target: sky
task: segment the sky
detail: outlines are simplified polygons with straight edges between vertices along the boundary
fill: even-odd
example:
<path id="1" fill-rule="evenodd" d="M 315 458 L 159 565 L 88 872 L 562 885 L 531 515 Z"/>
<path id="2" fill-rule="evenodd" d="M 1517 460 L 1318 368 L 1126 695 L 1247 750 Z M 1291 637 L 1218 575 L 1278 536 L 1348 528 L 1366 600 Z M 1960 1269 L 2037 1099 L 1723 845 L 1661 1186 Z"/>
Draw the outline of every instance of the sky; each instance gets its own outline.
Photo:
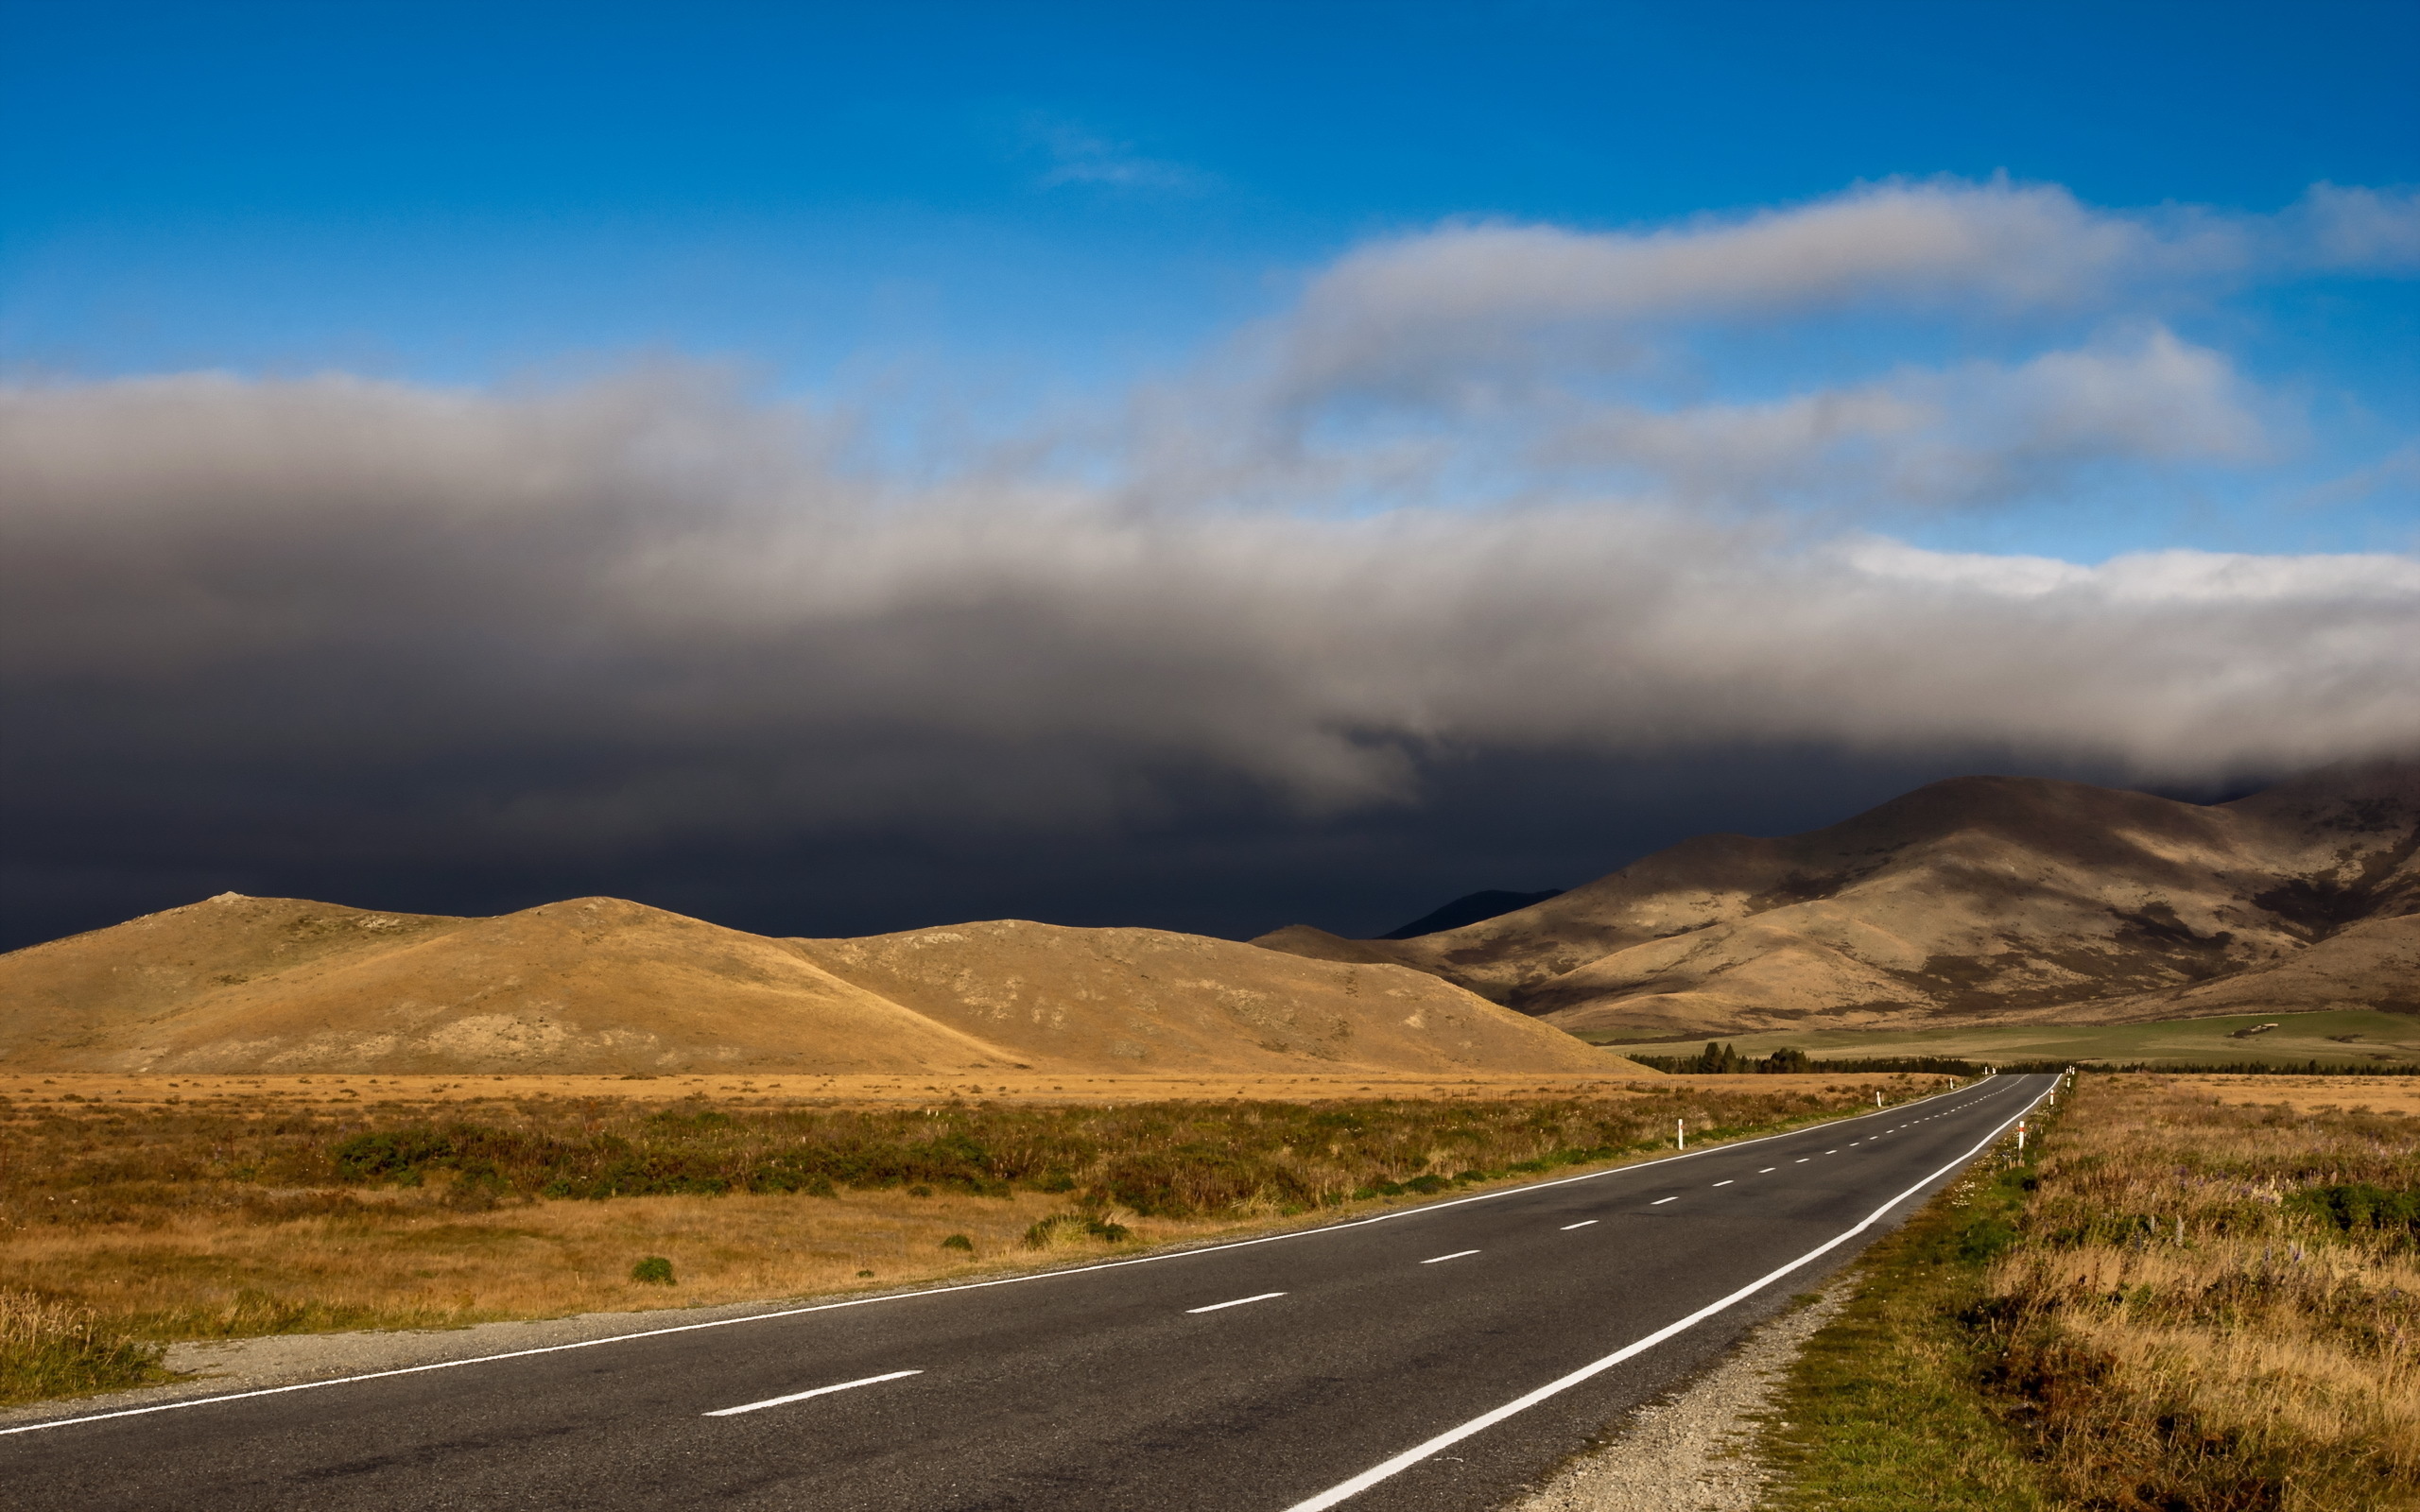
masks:
<path id="1" fill-rule="evenodd" d="M 1793 833 L 1962 771 L 2031 772 L 2211 799 L 2326 761 L 2420 753 L 2420 20 L 2408 4 L 929 5 L 17 5 L 0 43 L 0 947 L 232 890 L 458 914 L 607 892 L 772 934 L 847 935 L 998 915 L 1249 935 L 1296 919 L 1374 935 L 1466 890 L 1569 886 L 1697 832 Z"/>

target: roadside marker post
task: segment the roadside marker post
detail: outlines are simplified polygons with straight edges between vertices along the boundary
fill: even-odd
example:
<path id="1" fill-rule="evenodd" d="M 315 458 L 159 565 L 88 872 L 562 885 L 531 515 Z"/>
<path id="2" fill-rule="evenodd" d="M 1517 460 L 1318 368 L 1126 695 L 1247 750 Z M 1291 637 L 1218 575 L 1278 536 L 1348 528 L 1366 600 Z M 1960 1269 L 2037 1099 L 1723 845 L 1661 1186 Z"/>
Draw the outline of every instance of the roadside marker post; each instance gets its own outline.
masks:
<path id="1" fill-rule="evenodd" d="M 1676 1149 L 1685 1149 L 1685 1119 L 1676 1118 Z"/>

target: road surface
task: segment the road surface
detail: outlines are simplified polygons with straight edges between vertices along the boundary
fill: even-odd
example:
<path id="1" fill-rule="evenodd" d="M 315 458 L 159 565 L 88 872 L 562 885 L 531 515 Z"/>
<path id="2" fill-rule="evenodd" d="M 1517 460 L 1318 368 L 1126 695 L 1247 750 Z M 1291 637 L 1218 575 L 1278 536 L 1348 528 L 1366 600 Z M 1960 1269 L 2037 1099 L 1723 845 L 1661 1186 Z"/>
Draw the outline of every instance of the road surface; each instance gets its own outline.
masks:
<path id="1" fill-rule="evenodd" d="M 805 1307 L 501 1357 L 98 1416 L 62 1403 L 56 1418 L 0 1429 L 0 1504 L 11 1509 L 551 1509 L 777 1508 L 837 1512 L 960 1512 L 1046 1508 L 1079 1512 L 1479 1512 L 1498 1505 L 1633 1407 L 1683 1382 L 1943 1186 L 2054 1085 L 2049 1076 L 1998 1076 L 1938 1097 L 1774 1137 L 1278 1236 L 989 1282 Z"/>

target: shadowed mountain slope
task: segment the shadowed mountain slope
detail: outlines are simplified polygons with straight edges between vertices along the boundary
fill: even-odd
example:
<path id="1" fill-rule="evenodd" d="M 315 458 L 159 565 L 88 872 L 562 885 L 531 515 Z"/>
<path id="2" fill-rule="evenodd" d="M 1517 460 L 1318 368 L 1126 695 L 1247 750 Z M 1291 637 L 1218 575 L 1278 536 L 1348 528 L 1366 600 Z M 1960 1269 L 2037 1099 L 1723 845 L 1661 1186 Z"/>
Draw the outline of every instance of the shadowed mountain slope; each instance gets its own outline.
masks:
<path id="1" fill-rule="evenodd" d="M 1386 940 L 1400 940 L 1465 926 L 1560 896 L 1560 888 L 1526 893 L 1491 888 L 1462 896 L 1409 923 L 1375 937 Z"/>
<path id="2" fill-rule="evenodd" d="M 1830 828 L 1783 839 L 1703 835 L 1544 902 L 1462 928 L 1401 941 L 1345 941 L 1296 925 L 1254 943 L 1340 960 L 1364 951 L 1435 973 L 1574 1031 L 1653 1035 L 2016 1019 L 2148 1018 L 2301 1006 L 2415 1005 L 2408 918 L 2420 911 L 2420 764 L 2332 767 L 2225 805 L 2207 807 L 2073 782 L 1979 776 L 1934 783 Z"/>
<path id="3" fill-rule="evenodd" d="M 488 919 L 382 914 L 324 903 L 229 895 L 0 956 L 0 1067 L 67 1071 L 608 1074 L 692 1070 L 934 1075 L 1018 1065 L 1072 1071 L 1297 1072 L 1323 1068 L 1438 1073 L 1633 1072 L 1630 1064 L 1420 971 L 1299 960 L 1231 942 L 1144 930 L 1063 930 L 1025 923 L 977 924 L 862 941 L 795 941 L 761 937 L 616 899 L 577 899 Z"/>

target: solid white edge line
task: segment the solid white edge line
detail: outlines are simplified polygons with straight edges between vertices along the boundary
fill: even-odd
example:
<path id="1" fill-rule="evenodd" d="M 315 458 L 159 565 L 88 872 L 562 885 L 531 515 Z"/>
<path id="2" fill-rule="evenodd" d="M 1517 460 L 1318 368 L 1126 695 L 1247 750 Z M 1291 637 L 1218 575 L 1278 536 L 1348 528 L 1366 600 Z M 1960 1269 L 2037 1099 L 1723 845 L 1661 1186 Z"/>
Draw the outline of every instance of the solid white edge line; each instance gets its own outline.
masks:
<path id="1" fill-rule="evenodd" d="M 1284 1291 L 1267 1293 L 1209 1305 L 1184 1310 L 1188 1314 L 1199 1314 L 1286 1296 Z"/>
<path id="2" fill-rule="evenodd" d="M 1578 1228 L 1596 1225 L 1600 1220 L 1591 1219 L 1581 1222 L 1561 1227 L 1561 1231 L 1571 1231 Z"/>
<path id="3" fill-rule="evenodd" d="M 2051 1089 L 2045 1090 L 1969 1150 L 1882 1205 L 1855 1227 L 1723 1297 L 1602 1358 L 1412 1448 L 1322 1493 L 1288 1507 L 1284 1512 L 1323 1512 L 1447 1448 L 1597 1375 L 1726 1310 L 1840 1246 L 1874 1225 L 1897 1205 L 1979 1154 Z"/>
<path id="4" fill-rule="evenodd" d="M 1258 1237 L 1091 1264 L 908 1292 L 895 1292 L 719 1319 L 372 1372 L 1 1427 L 1 1436 L 427 1372 L 888 1302 L 901 1302 L 1129 1267 L 1332 1233 L 1469 1204 L 1506 1198 L 1640 1171 L 1831 1127 L 1881 1114 L 1876 1110 L 1727 1144 L 1714 1145 L 1587 1173 L 1375 1214 L 1368 1217 Z M 1973 1091 L 1996 1078 L 1918 1099 L 1929 1101 Z"/>
<path id="5" fill-rule="evenodd" d="M 1477 1247 L 1421 1261 L 1421 1264 L 1432 1264 L 1458 1258 L 1461 1258 L 1482 1252 Z"/>
<path id="6" fill-rule="evenodd" d="M 701 1416 L 717 1418 L 738 1415 L 787 1404 L 847 1390 L 921 1374 L 921 1370 L 910 1369 L 898 1371 L 817 1388 L 732 1407 L 706 1412 Z"/>

